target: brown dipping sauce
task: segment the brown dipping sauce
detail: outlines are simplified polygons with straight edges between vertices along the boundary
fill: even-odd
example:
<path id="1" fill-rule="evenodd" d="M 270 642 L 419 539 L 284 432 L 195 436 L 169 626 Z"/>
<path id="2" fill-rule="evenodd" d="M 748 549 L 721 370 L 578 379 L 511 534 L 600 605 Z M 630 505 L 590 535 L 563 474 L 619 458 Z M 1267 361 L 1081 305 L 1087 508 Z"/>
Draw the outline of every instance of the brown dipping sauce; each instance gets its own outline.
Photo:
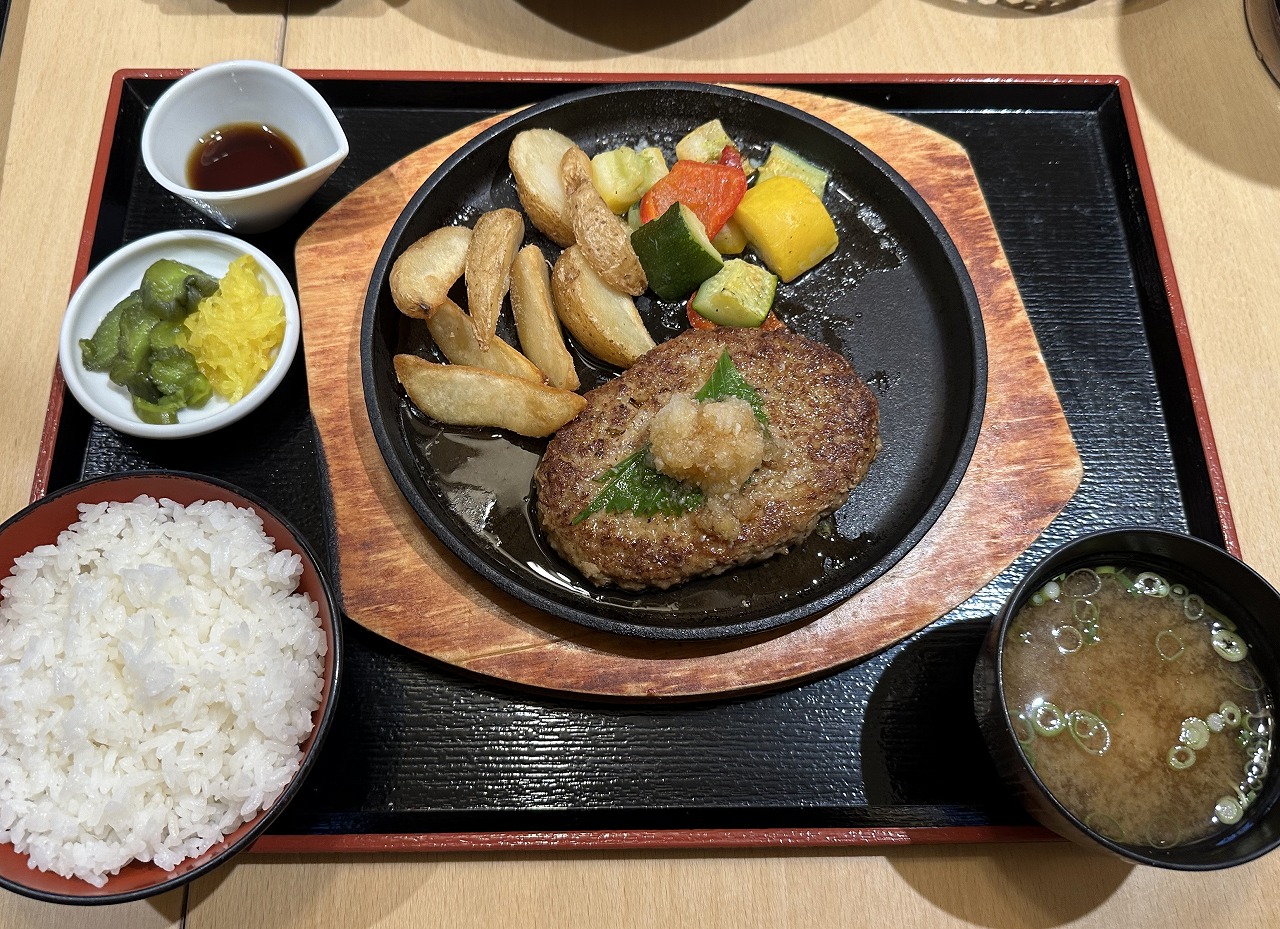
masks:
<path id="1" fill-rule="evenodd" d="M 236 123 L 211 130 L 199 139 L 187 162 L 188 185 L 195 189 L 209 191 L 237 190 L 272 181 L 301 169 L 304 163 L 298 148 L 287 136 L 269 126 L 252 123 Z"/>

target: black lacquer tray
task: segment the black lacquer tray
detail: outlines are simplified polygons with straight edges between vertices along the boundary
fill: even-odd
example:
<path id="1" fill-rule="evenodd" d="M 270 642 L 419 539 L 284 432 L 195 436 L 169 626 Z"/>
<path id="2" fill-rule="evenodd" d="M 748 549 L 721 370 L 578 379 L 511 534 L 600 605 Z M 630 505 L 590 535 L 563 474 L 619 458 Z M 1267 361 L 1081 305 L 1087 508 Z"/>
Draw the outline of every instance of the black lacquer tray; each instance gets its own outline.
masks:
<path id="1" fill-rule="evenodd" d="M 983 747 L 970 702 L 972 664 L 991 616 L 1032 562 L 1063 541 L 1095 528 L 1141 524 L 1188 532 L 1234 550 L 1235 542 L 1193 364 L 1184 355 L 1185 332 L 1126 84 L 1119 78 L 1036 79 L 868 78 L 834 77 L 773 80 L 910 117 L 962 143 L 971 157 L 1084 462 L 1084 481 L 1077 495 L 1028 552 L 962 606 L 898 645 L 830 676 L 762 696 L 689 704 L 601 704 L 527 693 L 460 673 L 346 623 L 346 676 L 336 724 L 305 788 L 256 849 L 324 850 L 940 842 L 1044 837 L 1001 785 Z M 35 491 L 57 488 L 82 477 L 142 468 L 182 468 L 230 480 L 275 504 L 322 553 L 328 549 L 325 477 L 308 405 L 302 353 L 288 379 L 268 403 L 231 429 L 203 439 L 155 443 L 120 435 L 92 420 L 56 382 Z M 251 239 L 292 273 L 294 241 L 317 217 L 369 177 L 430 141 L 479 118 L 583 86 L 558 78 L 500 78 L 466 75 L 306 74 L 333 105 L 351 142 L 351 156 L 310 204 L 285 227 Z M 116 75 L 78 274 L 127 241 L 167 228 L 206 226 L 208 221 L 150 181 L 137 145 L 145 114 L 175 75 Z"/>

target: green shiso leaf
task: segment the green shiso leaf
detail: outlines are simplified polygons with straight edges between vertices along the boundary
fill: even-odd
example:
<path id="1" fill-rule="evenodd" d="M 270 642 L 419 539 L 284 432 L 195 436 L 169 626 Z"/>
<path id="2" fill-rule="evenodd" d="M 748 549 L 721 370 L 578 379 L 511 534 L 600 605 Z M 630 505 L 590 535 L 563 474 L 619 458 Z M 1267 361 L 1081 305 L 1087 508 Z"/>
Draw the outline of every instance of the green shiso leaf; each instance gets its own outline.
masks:
<path id="1" fill-rule="evenodd" d="M 605 487 L 585 509 L 574 518 L 573 523 L 577 524 L 597 512 L 603 511 L 609 513 L 634 512 L 638 517 L 646 518 L 659 514 L 675 516 L 693 509 L 703 502 L 703 494 L 694 486 L 680 482 L 656 470 L 649 459 L 648 444 L 594 478 Z"/>
<path id="2" fill-rule="evenodd" d="M 599 512 L 614 513 L 632 512 L 644 519 L 655 515 L 676 516 L 697 508 L 704 500 L 703 494 L 696 486 L 678 481 L 660 472 L 653 466 L 649 453 L 649 446 L 645 445 L 593 479 L 605 487 L 572 521 L 576 524 Z M 722 400 L 731 397 L 742 399 L 750 405 L 757 420 L 767 428 L 768 420 L 760 394 L 743 379 L 728 353 L 724 350 L 705 385 L 695 395 L 695 399 L 702 401 Z"/>
<path id="3" fill-rule="evenodd" d="M 768 417 L 764 410 L 762 397 L 741 375 L 726 349 L 722 353 L 705 385 L 694 395 L 698 401 L 723 400 L 731 397 L 743 400 L 750 405 L 757 420 L 764 426 L 768 426 Z"/>

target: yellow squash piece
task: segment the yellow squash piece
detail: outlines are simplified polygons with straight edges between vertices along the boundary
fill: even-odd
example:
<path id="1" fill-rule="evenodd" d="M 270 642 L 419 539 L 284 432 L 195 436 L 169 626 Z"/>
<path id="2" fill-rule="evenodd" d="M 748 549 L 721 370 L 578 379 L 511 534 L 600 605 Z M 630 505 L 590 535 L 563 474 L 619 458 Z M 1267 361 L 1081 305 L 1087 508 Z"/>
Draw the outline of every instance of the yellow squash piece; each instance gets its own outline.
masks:
<path id="1" fill-rule="evenodd" d="M 645 177 L 646 163 L 639 153 L 632 149 L 623 147 L 596 154 L 591 160 L 591 178 L 593 185 L 613 214 L 624 214 L 631 205 L 637 202 L 645 191 Z"/>
<path id="2" fill-rule="evenodd" d="M 804 182 L 792 177 L 776 176 L 762 181 L 746 192 L 733 217 L 767 267 L 786 283 L 791 281 L 833 253 L 839 244 L 833 220 L 820 199 Z"/>
<path id="3" fill-rule="evenodd" d="M 731 217 L 711 241 L 714 247 L 723 255 L 737 255 L 742 253 L 746 247 L 747 241 L 743 228 Z"/>

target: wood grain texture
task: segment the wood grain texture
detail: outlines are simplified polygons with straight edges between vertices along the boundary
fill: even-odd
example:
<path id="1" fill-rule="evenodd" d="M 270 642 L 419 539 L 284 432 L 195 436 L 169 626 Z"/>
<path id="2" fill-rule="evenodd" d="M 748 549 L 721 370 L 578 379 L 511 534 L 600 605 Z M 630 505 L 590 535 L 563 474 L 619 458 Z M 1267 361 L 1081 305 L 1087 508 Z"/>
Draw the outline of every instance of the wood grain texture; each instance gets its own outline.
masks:
<path id="1" fill-rule="evenodd" d="M 1171 927 L 1270 926 L 1268 905 L 1259 891 L 1273 872 L 1262 862 L 1211 875 L 1182 875 L 1131 866 L 1060 842 L 989 847 L 907 847 L 884 852 L 813 850 L 772 853 L 589 853 L 572 855 L 480 854 L 382 857 L 372 861 L 354 856 L 318 856 L 302 861 L 273 855 L 193 887 L 187 929 L 241 929 L 248 926 L 491 929 L 495 926 L 632 929 L 659 927 L 738 929 L 935 929 L 942 927 L 1013 929 Z M 1198 922 L 1189 913 L 1212 913 L 1223 920 Z"/>
<path id="2" fill-rule="evenodd" d="M 967 473 L 939 521 L 900 563 L 854 598 L 801 626 L 724 643 L 689 644 L 640 641 L 594 632 L 545 615 L 497 591 L 466 568 L 425 528 L 399 492 L 381 459 L 367 420 L 359 370 L 359 324 L 370 270 L 393 222 L 418 185 L 455 149 L 495 120 L 470 126 L 414 153 L 355 191 L 309 229 L 296 249 L 311 402 L 330 475 L 344 607 L 355 621 L 416 651 L 467 670 L 527 686 L 602 696 L 683 698 L 754 690 L 820 674 L 896 642 L 961 603 L 1013 560 L 1063 507 L 1080 482 L 1081 464 L 986 207 L 963 148 L 929 130 L 893 116 L 842 101 L 780 88 L 751 88 L 813 113 L 861 140 L 893 165 L 927 199 L 957 244 L 977 291 L 987 333 L 989 373 L 984 424 Z"/>

